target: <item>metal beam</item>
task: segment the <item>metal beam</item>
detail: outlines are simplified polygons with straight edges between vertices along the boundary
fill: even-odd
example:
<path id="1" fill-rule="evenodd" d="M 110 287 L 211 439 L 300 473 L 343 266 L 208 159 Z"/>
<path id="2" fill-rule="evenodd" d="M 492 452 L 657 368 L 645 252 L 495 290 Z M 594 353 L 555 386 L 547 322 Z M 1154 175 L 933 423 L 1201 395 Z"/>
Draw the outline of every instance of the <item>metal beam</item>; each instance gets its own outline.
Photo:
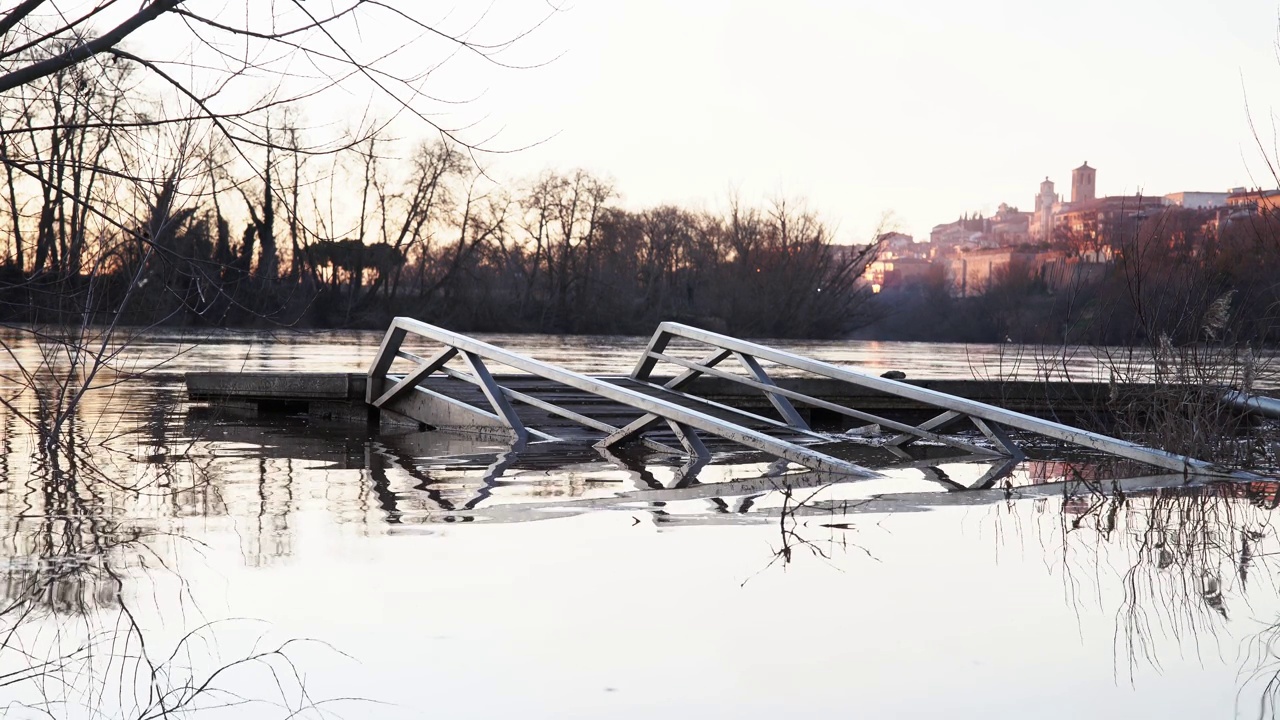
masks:
<path id="1" fill-rule="evenodd" d="M 407 330 L 392 323 L 384 337 L 367 376 L 366 402 L 372 404 L 381 394 L 387 373 L 396 359 L 395 355 L 407 334 Z"/>
<path id="2" fill-rule="evenodd" d="M 632 372 L 631 377 L 640 380 L 647 380 L 656 363 L 651 357 L 651 354 L 664 352 L 671 338 L 670 334 L 659 331 L 654 333 Z"/>
<path id="3" fill-rule="evenodd" d="M 794 428 L 776 419 L 763 416 L 688 393 L 670 389 L 666 385 L 660 386 L 640 381 L 635 381 L 661 392 L 665 396 L 672 396 L 690 400 L 740 418 L 745 421 L 759 424 L 796 434 L 804 434 L 816 441 L 830 441 L 830 436 L 811 431 Z M 643 443 L 649 441 L 638 435 L 662 419 L 656 415 L 647 414 L 611 434 L 597 443 L 597 447 L 609 447 L 638 436 Z"/>
<path id="4" fill-rule="evenodd" d="M 617 432 L 618 428 L 608 424 L 527 394 L 512 390 L 504 386 L 498 386 L 509 399 L 529 405 L 603 433 Z M 655 451 L 680 455 L 681 451 L 667 445 L 642 437 L 641 442 Z M 470 375 L 444 367 L 443 372 L 449 376 L 474 384 L 479 385 L 479 381 Z M 529 431 L 553 440 L 557 439 L 529 427 Z"/>

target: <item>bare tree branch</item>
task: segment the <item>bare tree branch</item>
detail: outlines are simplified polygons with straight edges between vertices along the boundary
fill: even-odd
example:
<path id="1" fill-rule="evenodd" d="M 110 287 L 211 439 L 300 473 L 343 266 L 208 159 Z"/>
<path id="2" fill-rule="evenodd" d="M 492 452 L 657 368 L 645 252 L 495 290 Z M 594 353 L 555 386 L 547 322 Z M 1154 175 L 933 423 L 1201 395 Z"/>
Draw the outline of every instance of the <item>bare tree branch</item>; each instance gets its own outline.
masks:
<path id="1" fill-rule="evenodd" d="M 30 65 L 16 69 L 0 76 L 0 92 L 5 92 L 30 83 L 68 68 L 116 46 L 134 32 L 180 5 L 185 0 L 153 0 L 135 14 L 102 35 L 71 47 L 61 53 Z"/>

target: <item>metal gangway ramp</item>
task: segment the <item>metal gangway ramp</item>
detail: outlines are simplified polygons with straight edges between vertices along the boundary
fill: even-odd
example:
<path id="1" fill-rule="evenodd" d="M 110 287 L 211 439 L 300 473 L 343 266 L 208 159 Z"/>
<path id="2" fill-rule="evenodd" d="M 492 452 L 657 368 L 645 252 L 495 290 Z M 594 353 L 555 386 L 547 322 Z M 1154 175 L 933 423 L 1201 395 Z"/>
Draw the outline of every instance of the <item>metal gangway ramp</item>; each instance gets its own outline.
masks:
<path id="1" fill-rule="evenodd" d="M 640 442 L 653 450 L 687 455 L 702 461 L 712 454 L 703 439 L 709 436 L 815 470 L 857 477 L 880 477 L 878 472 L 821 450 L 819 446 L 841 438 L 811 430 L 794 403 L 835 412 L 897 433 L 883 445 L 901 456 L 903 447 L 921 439 L 940 443 L 975 456 L 1005 456 L 1014 462 L 1026 456 L 1005 428 L 1011 428 L 1189 475 L 1226 475 L 1210 463 L 898 381 L 808 358 L 736 338 L 672 322 L 661 323 L 629 376 L 589 376 L 521 355 L 476 339 L 406 317 L 398 317 L 390 325 L 368 373 L 367 402 L 381 411 L 390 411 L 426 426 L 504 435 L 519 445 L 530 441 L 589 440 L 603 450 Z M 916 426 L 778 386 L 768 373 L 765 363 L 912 400 L 937 409 L 939 414 Z M 694 379 L 705 376 L 720 378 L 761 391 L 778 414 L 778 419 L 728 406 L 688 392 Z M 943 432 L 962 422 L 969 422 L 992 441 L 992 447 L 975 445 Z M 693 360 L 668 353 L 668 346 L 675 340 L 705 348 L 706 354 Z M 652 379 L 656 366 L 677 366 L 680 374 L 661 382 Z M 405 350 L 406 341 L 433 346 L 433 354 L 419 354 Z M 585 432 L 555 435 L 553 420 Z M 524 374 L 495 379 L 493 367 Z M 729 372 L 722 364 L 731 359 L 743 372 Z M 668 444 L 672 435 L 683 450 Z"/>

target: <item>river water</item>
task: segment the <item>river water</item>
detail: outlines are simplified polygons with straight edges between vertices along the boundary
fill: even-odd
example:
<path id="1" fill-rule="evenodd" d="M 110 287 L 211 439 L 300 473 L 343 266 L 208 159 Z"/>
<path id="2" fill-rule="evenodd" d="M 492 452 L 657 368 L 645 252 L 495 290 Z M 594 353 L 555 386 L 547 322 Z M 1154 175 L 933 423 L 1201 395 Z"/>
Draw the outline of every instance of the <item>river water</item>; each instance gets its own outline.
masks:
<path id="1" fill-rule="evenodd" d="M 489 718 L 709 717 L 1220 718 L 1267 716 L 1280 656 L 1272 650 L 1280 617 L 1274 513 L 1280 489 L 1273 482 L 1192 487 L 1160 480 L 1064 485 L 1053 482 L 1093 472 L 1092 460 L 1026 462 L 998 489 L 955 494 L 943 480 L 966 484 L 990 468 L 971 461 L 886 469 L 886 479 L 832 485 L 796 471 L 778 474 L 757 459 L 725 460 L 684 481 L 677 463 L 624 461 L 545 445 L 513 457 L 496 442 L 398 430 L 378 434 L 296 418 L 237 419 L 186 404 L 180 373 L 190 370 L 363 371 L 381 338 L 377 333 L 249 334 L 202 337 L 156 334 L 137 339 L 100 378 L 110 382 L 168 361 L 144 377 L 91 392 L 55 449 L 39 443 L 22 419 L 42 417 L 30 394 L 18 396 L 18 363 L 31 367 L 41 349 L 26 336 L 7 334 L 0 465 L 3 596 L 0 702 L 5 717 L 157 717 L 157 708 L 195 709 L 195 717 Z M 900 369 L 912 377 L 1037 376 L 1048 364 L 1004 348 L 905 343 L 780 343 L 796 351 L 873 370 Z M 645 339 L 489 336 L 490 341 L 583 371 L 627 372 Z M 1081 354 L 1069 364 L 1073 371 L 1102 374 L 1106 365 Z"/>

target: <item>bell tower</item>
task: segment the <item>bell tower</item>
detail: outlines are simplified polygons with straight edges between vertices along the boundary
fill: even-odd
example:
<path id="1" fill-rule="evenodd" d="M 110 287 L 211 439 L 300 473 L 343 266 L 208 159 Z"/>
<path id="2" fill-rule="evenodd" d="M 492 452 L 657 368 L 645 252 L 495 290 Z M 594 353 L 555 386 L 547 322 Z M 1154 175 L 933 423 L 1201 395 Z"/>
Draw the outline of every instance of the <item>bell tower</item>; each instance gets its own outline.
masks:
<path id="1" fill-rule="evenodd" d="M 1071 203 L 1077 203 L 1096 199 L 1096 170 L 1086 163 L 1072 171 L 1072 184 Z"/>
<path id="2" fill-rule="evenodd" d="M 1054 184 L 1047 176 L 1040 186 L 1040 192 L 1035 199 L 1035 211 L 1031 222 L 1036 228 L 1032 234 L 1044 243 L 1051 240 L 1054 208 L 1059 199 L 1054 189 Z"/>

